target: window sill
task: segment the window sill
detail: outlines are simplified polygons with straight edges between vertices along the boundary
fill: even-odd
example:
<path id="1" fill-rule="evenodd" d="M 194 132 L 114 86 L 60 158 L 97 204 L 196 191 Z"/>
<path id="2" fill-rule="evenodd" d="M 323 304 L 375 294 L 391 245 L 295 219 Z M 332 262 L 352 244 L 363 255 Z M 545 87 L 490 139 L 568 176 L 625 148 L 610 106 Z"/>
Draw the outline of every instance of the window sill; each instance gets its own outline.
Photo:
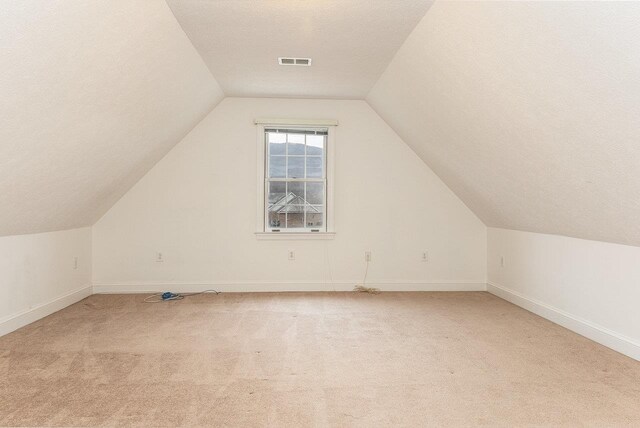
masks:
<path id="1" fill-rule="evenodd" d="M 335 238 L 335 232 L 292 232 L 256 232 L 255 235 L 258 240 L 331 240 Z"/>

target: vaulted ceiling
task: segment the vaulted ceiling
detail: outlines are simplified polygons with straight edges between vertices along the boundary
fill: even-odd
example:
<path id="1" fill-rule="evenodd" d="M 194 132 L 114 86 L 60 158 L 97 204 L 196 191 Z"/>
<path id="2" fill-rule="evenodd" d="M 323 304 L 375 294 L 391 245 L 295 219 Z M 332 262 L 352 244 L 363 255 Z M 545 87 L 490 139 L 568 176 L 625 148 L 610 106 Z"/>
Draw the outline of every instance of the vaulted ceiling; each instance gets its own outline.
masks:
<path id="1" fill-rule="evenodd" d="M 6 0 L 0 3 L 0 184 L 0 235 L 38 232 L 91 225 L 226 95 L 365 99 L 487 225 L 630 244 L 640 246 L 640 142 L 640 2 L 460 2 L 417 0 L 267 0 L 263 1 L 225 0 L 126 0 Z M 278 67 L 277 56 L 313 57 L 313 67 Z"/>
<path id="2" fill-rule="evenodd" d="M 164 1 L 95 0 L 3 0 L 0 4 L 0 179 L 0 236 L 56 230 L 92 224 L 203 117 L 212 109 L 223 96 L 221 89 L 184 33 Z"/>
<path id="3" fill-rule="evenodd" d="M 227 96 L 272 97 L 345 98 L 363 99 L 380 76 L 397 50 L 431 5 L 432 0 L 264 0 L 258 1 L 236 0 L 167 0 L 176 17 L 222 87 Z M 312 67 L 283 67 L 278 65 L 277 57 L 312 57 Z"/>
<path id="4" fill-rule="evenodd" d="M 467 205 L 489 226 L 555 234 L 635 245 L 640 245 L 640 71 L 640 2 L 441 2 L 437 1 L 403 45 L 367 99 L 372 106 Z"/>

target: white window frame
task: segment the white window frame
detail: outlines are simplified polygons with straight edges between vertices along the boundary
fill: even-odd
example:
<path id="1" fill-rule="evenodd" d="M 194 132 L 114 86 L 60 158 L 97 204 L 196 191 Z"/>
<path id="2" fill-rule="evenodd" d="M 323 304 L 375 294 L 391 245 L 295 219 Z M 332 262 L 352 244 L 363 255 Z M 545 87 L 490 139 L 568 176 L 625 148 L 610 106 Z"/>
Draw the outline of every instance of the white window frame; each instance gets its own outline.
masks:
<path id="1" fill-rule="evenodd" d="M 328 184 L 327 169 L 327 157 L 328 127 L 321 127 L 299 126 L 279 126 L 265 127 L 264 138 L 264 143 L 266 148 L 265 155 L 265 195 L 268 195 L 270 183 L 276 182 L 287 183 L 306 183 L 310 182 L 322 184 L 323 188 L 323 196 L 322 211 L 323 225 L 320 227 L 308 227 L 304 221 L 305 226 L 301 227 L 288 229 L 287 227 L 272 227 L 268 224 L 269 210 L 269 204 L 265 198 L 264 205 L 264 228 L 265 232 L 290 233 L 319 233 L 326 232 L 327 225 L 325 220 L 327 216 L 327 211 L 326 196 Z M 292 178 L 284 177 L 280 178 L 268 177 L 266 173 L 269 169 L 271 154 L 267 134 L 274 129 L 276 132 L 285 131 L 287 134 L 297 129 L 300 130 L 326 133 L 326 138 L 323 134 L 324 145 L 323 143 L 322 167 L 323 175 L 319 178 L 306 178 L 306 173 L 304 178 Z M 286 161 L 291 157 L 285 155 L 285 172 L 287 168 Z M 305 172 L 306 170 L 306 161 L 305 163 Z M 307 215 L 304 215 L 305 220 Z"/>
<path id="2" fill-rule="evenodd" d="M 335 235 L 334 214 L 334 173 L 335 133 L 338 122 L 334 120 L 269 119 L 255 119 L 257 131 L 257 183 L 256 238 L 266 240 L 316 240 L 333 239 Z M 325 205 L 325 229 L 318 232 L 311 232 L 310 228 L 290 229 L 282 229 L 278 232 L 266 227 L 266 221 L 268 208 L 266 199 L 268 178 L 266 174 L 267 154 L 268 148 L 264 130 L 271 127 L 282 128 L 324 128 L 328 129 L 325 152 L 326 184 Z"/>

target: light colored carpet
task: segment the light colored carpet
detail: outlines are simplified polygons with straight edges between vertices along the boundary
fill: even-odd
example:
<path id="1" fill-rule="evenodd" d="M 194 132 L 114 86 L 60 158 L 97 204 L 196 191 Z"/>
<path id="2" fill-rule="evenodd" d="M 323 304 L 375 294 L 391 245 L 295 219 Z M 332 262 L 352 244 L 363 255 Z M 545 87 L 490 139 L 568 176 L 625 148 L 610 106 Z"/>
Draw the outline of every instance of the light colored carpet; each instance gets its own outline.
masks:
<path id="1" fill-rule="evenodd" d="M 310 293 L 202 295 L 174 303 L 144 304 L 142 295 L 96 295 L 0 339 L 0 426 L 269 426 L 273 427 L 344 426 L 374 427 L 379 426 L 576 426 L 605 427 L 640 426 L 640 363 L 594 343 L 489 294 L 479 293 L 386 293 L 375 295 L 348 293 Z"/>

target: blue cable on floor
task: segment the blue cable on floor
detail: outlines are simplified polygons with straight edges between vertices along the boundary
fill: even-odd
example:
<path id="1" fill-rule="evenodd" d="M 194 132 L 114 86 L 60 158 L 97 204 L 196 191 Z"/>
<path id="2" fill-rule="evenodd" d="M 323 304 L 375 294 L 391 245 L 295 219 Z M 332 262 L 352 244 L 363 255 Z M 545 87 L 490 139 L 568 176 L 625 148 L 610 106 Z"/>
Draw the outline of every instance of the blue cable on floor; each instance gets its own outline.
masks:
<path id="1" fill-rule="evenodd" d="M 144 299 L 144 303 L 157 303 L 167 301 L 177 300 L 181 300 L 187 297 L 206 293 L 210 293 L 221 294 L 218 291 L 211 289 L 200 292 L 184 294 L 180 293 L 173 293 L 169 291 L 153 294 Z"/>
<path id="2" fill-rule="evenodd" d="M 177 294 L 175 294 L 171 292 L 165 292 L 161 295 L 162 299 L 162 300 L 166 300 L 175 299 L 173 298 L 180 296 Z"/>

